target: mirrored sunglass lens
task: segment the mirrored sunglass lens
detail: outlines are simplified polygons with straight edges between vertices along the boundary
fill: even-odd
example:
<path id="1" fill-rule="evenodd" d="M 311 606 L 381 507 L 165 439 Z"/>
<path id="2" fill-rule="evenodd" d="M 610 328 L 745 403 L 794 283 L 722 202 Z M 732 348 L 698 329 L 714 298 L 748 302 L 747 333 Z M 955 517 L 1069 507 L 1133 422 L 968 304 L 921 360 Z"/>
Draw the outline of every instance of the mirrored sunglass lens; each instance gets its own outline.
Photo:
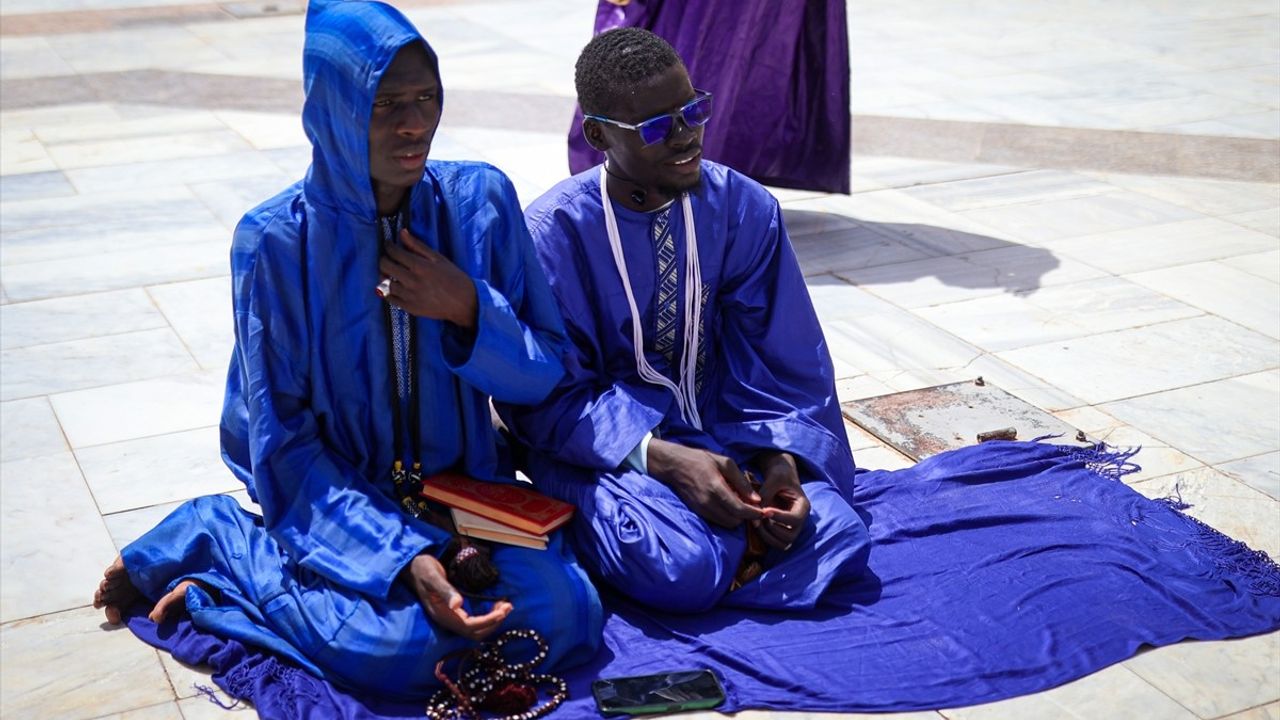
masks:
<path id="1" fill-rule="evenodd" d="M 705 124 L 709 119 L 711 115 L 711 96 L 706 96 L 697 100 L 683 109 L 682 115 L 684 122 L 691 127 L 697 127 Z"/>
<path id="2" fill-rule="evenodd" d="M 672 128 L 673 120 L 670 115 L 653 118 L 640 124 L 638 127 L 642 142 L 647 145 L 657 143 L 665 140 Z"/>

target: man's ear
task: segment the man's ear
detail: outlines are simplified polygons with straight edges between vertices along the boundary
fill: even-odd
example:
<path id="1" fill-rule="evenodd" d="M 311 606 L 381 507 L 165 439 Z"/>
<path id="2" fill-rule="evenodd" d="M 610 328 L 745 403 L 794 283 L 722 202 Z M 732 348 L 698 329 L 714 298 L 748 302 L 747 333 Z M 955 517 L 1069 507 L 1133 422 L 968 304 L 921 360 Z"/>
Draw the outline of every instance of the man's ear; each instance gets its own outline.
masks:
<path id="1" fill-rule="evenodd" d="M 597 121 L 589 119 L 584 119 L 582 124 L 583 134 L 587 142 L 597 151 L 604 152 L 609 149 L 609 143 L 604 131 L 602 124 Z"/>

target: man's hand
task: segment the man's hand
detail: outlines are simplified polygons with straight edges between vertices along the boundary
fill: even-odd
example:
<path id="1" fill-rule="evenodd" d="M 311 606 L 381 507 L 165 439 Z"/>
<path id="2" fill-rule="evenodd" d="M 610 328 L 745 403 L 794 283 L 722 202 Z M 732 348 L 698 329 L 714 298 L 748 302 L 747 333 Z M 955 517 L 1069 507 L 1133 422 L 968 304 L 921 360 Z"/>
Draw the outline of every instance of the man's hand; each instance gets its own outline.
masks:
<path id="1" fill-rule="evenodd" d="M 489 613 L 479 616 L 470 616 L 464 608 L 462 595 L 448 582 L 443 566 L 437 559 L 429 554 L 424 553 L 416 556 L 400 573 L 401 579 L 408 583 L 429 617 L 443 627 L 459 635 L 475 641 L 480 640 L 494 632 L 513 609 L 512 604 L 506 600 L 497 602 Z"/>
<path id="2" fill-rule="evenodd" d="M 400 232 L 401 246 L 386 245 L 379 263 L 380 270 L 390 281 L 390 290 L 383 296 L 386 300 L 415 316 L 449 321 L 462 328 L 470 329 L 475 327 L 478 309 L 475 286 L 471 278 L 447 258 L 423 244 L 406 229 Z"/>
<path id="3" fill-rule="evenodd" d="M 760 491 L 765 517 L 757 526 L 762 539 L 771 546 L 784 550 L 789 549 L 802 530 L 810 512 L 810 504 L 801 487 L 794 457 L 788 453 L 770 452 L 758 456 L 758 463 L 764 474 L 764 483 Z"/>
<path id="4" fill-rule="evenodd" d="M 738 527 L 743 521 L 752 521 L 762 519 L 765 515 L 759 507 L 761 500 L 735 463 L 728 458 L 699 449 L 685 447 L 678 444 L 654 438 L 648 445 L 647 457 L 648 469 L 652 475 L 667 485 L 699 516 L 717 525 L 728 528 Z"/>

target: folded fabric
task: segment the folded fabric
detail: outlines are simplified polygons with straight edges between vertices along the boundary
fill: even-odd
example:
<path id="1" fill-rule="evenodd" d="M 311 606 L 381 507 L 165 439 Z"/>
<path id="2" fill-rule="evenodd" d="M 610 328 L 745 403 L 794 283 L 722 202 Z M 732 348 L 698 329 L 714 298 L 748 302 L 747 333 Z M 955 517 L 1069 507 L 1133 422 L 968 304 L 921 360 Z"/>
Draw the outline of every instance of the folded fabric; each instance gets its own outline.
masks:
<path id="1" fill-rule="evenodd" d="M 667 615 L 606 595 L 605 646 L 589 664 L 569 672 L 570 698 L 552 718 L 597 717 L 589 686 L 593 679 L 701 667 L 715 668 L 723 677 L 728 701 L 718 710 L 904 711 L 970 705 L 1047 689 L 1131 657 L 1140 647 L 1251 635 L 1280 629 L 1280 568 L 1272 560 L 1181 512 L 1179 503 L 1145 498 L 1118 480 L 1133 468 L 1128 453 L 1021 442 L 993 442 L 937 455 L 905 470 L 861 472 L 858 478 L 857 506 L 872 532 L 869 572 L 859 581 L 836 588 L 816 611 L 802 614 L 723 609 L 697 615 Z M 213 666 L 213 680 L 231 695 L 252 701 L 263 718 L 421 718 L 422 705 L 354 697 L 257 649 L 204 634 L 184 621 L 157 627 L 135 613 L 128 626 L 143 639 L 187 663 Z"/>

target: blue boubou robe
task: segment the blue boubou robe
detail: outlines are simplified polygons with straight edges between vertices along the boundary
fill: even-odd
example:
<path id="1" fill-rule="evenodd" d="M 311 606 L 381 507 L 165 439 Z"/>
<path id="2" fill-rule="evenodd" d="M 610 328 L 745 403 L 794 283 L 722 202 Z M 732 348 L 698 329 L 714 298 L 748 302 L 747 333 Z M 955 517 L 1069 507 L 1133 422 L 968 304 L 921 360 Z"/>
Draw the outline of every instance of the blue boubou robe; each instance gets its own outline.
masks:
<path id="1" fill-rule="evenodd" d="M 262 518 L 242 512 L 229 497 L 200 498 L 187 504 L 122 552 L 131 579 L 152 600 L 185 578 L 201 579 L 216 591 L 188 590 L 187 604 L 197 628 L 275 652 L 337 684 L 393 697 L 423 696 L 435 683 L 433 668 L 438 658 L 469 643 L 434 626 L 397 573 L 418 553 L 443 551 L 446 533 L 409 517 L 399 509 L 388 473 L 393 463 L 393 388 L 383 301 L 374 294 L 381 251 L 368 162 L 368 122 L 379 78 L 403 46 L 426 42 L 398 11 L 378 3 L 311 3 L 303 62 L 307 93 L 302 121 L 315 150 L 307 177 L 248 213 L 236 230 L 231 254 L 236 344 L 230 367 L 221 429 L 224 459 L 262 508 Z M 564 332 L 552 297 L 537 264 L 511 183 L 497 170 L 482 164 L 431 162 L 408 203 L 411 232 L 473 276 L 480 306 L 474 335 L 439 321 L 416 319 L 415 330 L 424 475 L 452 468 L 482 479 L 495 479 L 499 465 L 487 398 L 525 404 L 542 399 L 564 373 L 559 357 Z M 600 643 L 601 609 L 596 592 L 557 535 L 545 552 L 502 546 L 493 553 L 503 579 L 492 593 L 510 598 L 516 608 L 503 627 L 538 629 L 551 643 L 547 667 L 564 667 L 590 659 Z M 471 613 L 488 611 L 489 602 L 466 602 Z"/>
<path id="2" fill-rule="evenodd" d="M 537 253 L 564 316 L 571 347 L 565 358 L 567 373 L 547 399 L 534 407 L 498 406 L 518 437 L 531 446 L 530 475 L 542 490 L 580 506 L 570 533 L 580 558 L 590 570 L 630 597 L 663 609 L 698 612 L 720 602 L 740 607 L 809 608 L 831 584 L 860 576 L 866 562 L 867 530 L 852 508 L 854 465 L 843 428 L 829 354 L 775 199 L 761 185 L 725 166 L 703 161 L 702 185 L 691 192 L 704 300 L 697 400 L 701 430 L 684 417 L 671 390 L 642 380 L 636 367 L 630 310 L 607 238 L 597 167 L 560 183 L 525 210 Z M 769 551 L 763 576 L 726 596 L 745 547 L 745 528 L 730 530 L 707 524 L 659 480 L 621 464 L 650 430 L 664 439 L 724 454 L 748 469 L 757 453 L 776 449 L 794 454 L 812 510 L 806 529 L 789 552 Z M 666 213 L 639 213 L 613 203 L 630 281 L 643 325 L 646 358 L 656 371 L 677 381 L 684 329 L 680 311 L 689 288 L 684 265 L 686 238 L 680 200 Z M 654 222 L 669 223 L 675 263 L 663 261 L 654 233 Z M 676 317 L 674 350 L 655 346 L 660 316 Z M 657 290 L 665 266 L 678 274 L 673 298 Z"/>

